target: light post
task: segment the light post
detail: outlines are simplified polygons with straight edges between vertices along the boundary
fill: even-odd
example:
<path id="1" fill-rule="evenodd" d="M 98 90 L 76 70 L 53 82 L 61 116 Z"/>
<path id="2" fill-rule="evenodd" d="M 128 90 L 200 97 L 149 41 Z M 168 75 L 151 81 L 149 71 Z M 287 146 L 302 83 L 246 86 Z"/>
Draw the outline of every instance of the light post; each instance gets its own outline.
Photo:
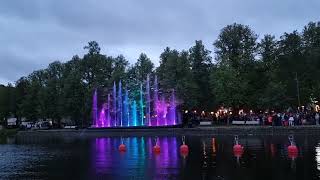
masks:
<path id="1" fill-rule="evenodd" d="M 298 104 L 299 108 L 301 106 L 300 97 L 299 83 L 297 72 L 295 74 L 296 85 L 297 91 Z"/>

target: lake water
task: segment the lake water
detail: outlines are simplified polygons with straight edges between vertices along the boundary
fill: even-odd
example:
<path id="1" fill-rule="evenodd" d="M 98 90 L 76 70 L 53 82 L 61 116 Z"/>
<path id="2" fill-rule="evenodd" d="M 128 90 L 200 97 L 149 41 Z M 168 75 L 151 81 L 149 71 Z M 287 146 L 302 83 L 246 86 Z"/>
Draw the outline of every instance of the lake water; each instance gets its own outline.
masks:
<path id="1" fill-rule="evenodd" d="M 120 153 L 117 149 L 122 139 L 113 137 L 71 139 L 23 141 L 15 141 L 14 139 L 2 140 L 0 146 L 0 179 L 69 179 L 122 179 L 126 180 L 133 179 L 193 179 L 197 180 L 206 179 L 229 180 L 257 180 L 314 179 L 320 179 L 320 138 L 311 136 L 296 136 L 295 138 L 299 151 L 298 156 L 288 156 L 287 147 L 289 145 L 288 138 L 284 136 L 257 137 L 251 136 L 239 137 L 241 143 L 244 147 L 244 153 L 239 155 L 233 153 L 233 136 L 202 137 L 196 136 L 185 138 L 190 150 L 189 154 L 180 155 L 179 149 L 181 142 L 181 137 L 159 137 L 159 144 L 161 148 L 160 154 L 153 153 L 154 137 L 137 137 L 123 138 L 128 150 L 124 153 Z"/>

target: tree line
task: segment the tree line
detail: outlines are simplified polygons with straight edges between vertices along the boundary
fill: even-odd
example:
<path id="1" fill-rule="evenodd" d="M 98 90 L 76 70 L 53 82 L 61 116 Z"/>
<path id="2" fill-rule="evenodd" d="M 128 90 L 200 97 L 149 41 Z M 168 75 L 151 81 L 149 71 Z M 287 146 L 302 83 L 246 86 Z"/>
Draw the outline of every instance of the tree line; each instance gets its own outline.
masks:
<path id="1" fill-rule="evenodd" d="M 35 71 L 28 75 L 17 80 L 14 85 L 0 86 L 0 119 L 10 116 L 23 117 L 29 120 L 44 119 L 50 118 L 58 122 L 64 117 L 69 117 L 78 124 L 87 125 L 91 122 L 92 93 L 95 88 L 110 89 L 115 81 L 121 80 L 130 87 L 139 86 L 138 82 L 145 81 L 147 74 L 154 74 L 158 76 L 159 86 L 164 89 L 175 89 L 179 100 L 180 109 L 212 111 L 220 106 L 225 106 L 237 108 L 264 109 L 275 109 L 282 110 L 289 107 L 294 107 L 311 103 L 311 99 L 319 99 L 320 89 L 320 22 L 309 22 L 301 32 L 296 31 L 285 33 L 278 39 L 270 34 L 260 37 L 248 26 L 235 23 L 223 28 L 217 38 L 212 44 L 211 51 L 205 47 L 201 40 L 197 40 L 190 49 L 181 51 L 166 47 L 160 56 L 160 65 L 156 67 L 147 55 L 142 52 L 134 64 L 129 64 L 128 60 L 122 55 L 115 57 L 102 54 L 98 43 L 94 41 L 89 42 L 84 48 L 88 51 L 82 58 L 76 55 L 70 60 L 64 63 L 57 61 L 50 64 L 47 68 Z"/>

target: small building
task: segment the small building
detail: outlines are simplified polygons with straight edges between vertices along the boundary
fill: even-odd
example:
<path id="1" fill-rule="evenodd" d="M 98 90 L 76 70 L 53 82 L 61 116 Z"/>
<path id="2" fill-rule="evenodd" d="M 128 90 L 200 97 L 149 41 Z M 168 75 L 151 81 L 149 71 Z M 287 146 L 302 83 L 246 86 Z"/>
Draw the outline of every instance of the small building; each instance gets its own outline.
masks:
<path id="1" fill-rule="evenodd" d="M 8 118 L 7 121 L 7 127 L 9 128 L 12 127 L 10 128 L 17 127 L 17 118 Z"/>

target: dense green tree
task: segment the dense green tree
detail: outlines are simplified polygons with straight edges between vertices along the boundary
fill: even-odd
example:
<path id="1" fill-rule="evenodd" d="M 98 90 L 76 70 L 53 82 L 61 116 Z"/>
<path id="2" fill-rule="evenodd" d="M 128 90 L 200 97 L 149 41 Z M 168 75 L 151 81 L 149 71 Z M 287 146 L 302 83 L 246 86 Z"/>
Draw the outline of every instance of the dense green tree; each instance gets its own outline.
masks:
<path id="1" fill-rule="evenodd" d="M 71 61 L 67 62 L 65 65 L 64 74 L 62 75 L 66 78 L 63 79 L 62 97 L 63 107 L 63 111 L 62 113 L 64 117 L 68 117 L 72 119 L 77 125 L 83 125 L 87 123 L 85 118 L 84 117 L 89 115 L 85 115 L 85 109 L 86 93 L 85 84 L 82 80 L 82 75 L 80 70 L 79 69 L 80 63 L 81 65 L 81 60 L 78 56 L 74 56 Z"/>
<path id="2" fill-rule="evenodd" d="M 177 75 L 177 68 L 179 57 L 179 52 L 176 50 L 171 50 L 168 46 L 160 56 L 160 65 L 157 69 L 157 74 L 160 81 L 161 85 L 164 89 L 169 89 L 176 88 L 178 78 Z M 187 60 L 186 63 L 188 64 Z"/>
<path id="3" fill-rule="evenodd" d="M 61 113 L 63 110 L 63 102 L 61 98 L 62 96 L 63 82 L 64 64 L 58 61 L 54 61 L 56 62 L 51 63 L 46 70 L 46 80 L 44 88 L 43 86 L 42 88 L 44 92 L 44 97 L 45 97 L 43 106 L 45 107 L 45 117 L 55 120 L 59 123 L 61 118 Z"/>
<path id="4" fill-rule="evenodd" d="M 308 93 L 313 94 L 310 96 L 314 96 L 320 92 L 320 76 L 317 75 L 320 74 L 320 22 L 310 22 L 306 27 L 305 25 L 302 35 L 304 46 L 304 58 L 306 62 L 308 70 L 309 75 L 308 82 Z"/>
<path id="5" fill-rule="evenodd" d="M 135 72 L 136 79 L 141 82 L 142 82 L 146 79 L 147 75 L 152 73 L 153 71 L 154 65 L 150 59 L 148 58 L 146 54 L 142 53 L 141 53 L 135 64 L 133 68 Z"/>
<path id="6" fill-rule="evenodd" d="M 214 44 L 216 56 L 217 64 L 216 72 L 212 70 L 211 79 L 211 84 L 213 92 L 220 103 L 224 103 L 228 102 L 226 105 L 248 106 L 256 103 L 253 95 L 259 86 L 256 84 L 257 70 L 255 59 L 257 48 L 257 35 L 247 26 L 234 23 L 223 28 Z"/>
<path id="7" fill-rule="evenodd" d="M 311 97 L 319 100 L 320 82 L 320 34 L 320 22 L 311 22 L 304 27 L 302 32 L 294 31 L 289 33 L 285 33 L 278 39 L 271 35 L 266 35 L 258 41 L 257 35 L 247 26 L 234 23 L 223 28 L 214 44 L 215 60 L 213 65 L 210 54 L 201 41 L 197 41 L 188 51 L 180 51 L 167 47 L 160 56 L 160 66 L 155 69 L 153 63 L 143 52 L 132 66 L 122 55 L 112 57 L 100 53 L 101 49 L 98 43 L 94 41 L 89 42 L 84 48 L 89 51 L 82 57 L 75 56 L 69 61 L 63 63 L 56 61 L 50 64 L 46 69 L 34 71 L 30 75 L 21 78 L 12 86 L 0 86 L 0 121 L 12 115 L 34 121 L 38 119 L 52 119 L 59 124 L 61 119 L 69 118 L 79 125 L 88 126 L 91 122 L 92 94 L 96 88 L 101 92 L 110 92 L 113 83 L 121 80 L 124 88 L 128 87 L 137 91 L 130 91 L 130 96 L 138 97 L 141 82 L 144 88 L 147 75 L 151 74 L 151 81 L 154 81 L 154 73 L 158 75 L 161 93 L 171 93 L 175 88 L 180 108 L 203 110 L 212 110 L 220 105 L 261 109 L 277 109 L 281 110 L 299 105 L 299 99 L 301 105 L 309 104 Z M 105 99 L 106 93 L 100 93 L 100 99 Z"/>
<path id="8" fill-rule="evenodd" d="M 9 111 L 8 104 L 9 100 L 8 95 L 8 88 L 5 86 L 4 85 L 0 85 L 0 124 L 3 124 L 8 116 L 9 116 Z"/>
<path id="9" fill-rule="evenodd" d="M 157 74 L 159 78 L 160 86 L 164 89 L 171 91 L 175 89 L 179 101 L 179 105 L 181 104 L 183 108 L 191 109 L 194 108 L 194 104 L 196 101 L 195 89 L 196 90 L 195 84 L 192 78 L 191 66 L 189 58 L 189 53 L 186 51 L 179 52 L 176 50 L 171 50 L 168 46 L 160 56 L 160 65 L 157 69 Z"/>
<path id="10" fill-rule="evenodd" d="M 120 55 L 113 59 L 112 75 L 111 83 L 115 82 L 119 82 L 121 80 L 126 81 L 127 76 L 127 72 L 129 63 L 125 58 L 123 55 Z M 110 87 L 112 84 L 109 85 L 109 86 Z"/>
<path id="11" fill-rule="evenodd" d="M 192 78 L 194 86 L 194 93 L 193 95 L 197 98 L 193 99 L 195 108 L 203 110 L 206 110 L 210 108 L 213 100 L 212 97 L 209 84 L 209 76 L 210 68 L 212 64 L 212 59 L 210 55 L 211 52 L 205 48 L 201 40 L 197 41 L 195 41 L 195 45 L 189 49 L 189 57 L 191 65 Z"/>
<path id="12" fill-rule="evenodd" d="M 280 53 L 278 62 L 279 64 L 279 70 L 277 76 L 277 80 L 284 83 L 286 86 L 286 101 L 288 104 L 298 106 L 299 104 L 297 94 L 298 96 L 297 83 L 301 83 L 302 78 L 307 74 L 305 70 L 306 66 L 305 62 L 303 55 L 303 42 L 300 34 L 296 31 L 290 33 L 285 33 L 281 37 L 279 42 L 279 46 Z M 300 88 L 298 92 L 302 93 L 300 97 L 303 102 L 306 102 L 308 98 L 306 92 Z M 300 87 L 304 86 L 302 83 Z"/>
<path id="13" fill-rule="evenodd" d="M 273 35 L 265 35 L 261 40 L 258 46 L 258 53 L 260 57 L 258 64 L 259 69 L 257 79 L 258 86 L 260 91 L 257 93 L 255 98 L 257 102 L 256 106 L 262 109 L 277 109 L 281 110 L 281 108 L 286 106 L 285 98 L 286 100 L 285 91 L 286 88 L 284 84 L 277 80 L 277 76 L 276 76 L 279 71 L 278 56 L 279 58 L 279 44 Z"/>
<path id="14" fill-rule="evenodd" d="M 244 72 L 248 70 L 252 67 L 252 63 L 255 59 L 256 49 L 257 51 L 257 45 L 256 41 L 258 36 L 251 30 L 249 26 L 233 23 L 235 24 L 229 25 L 222 29 L 217 39 L 214 43 L 216 56 L 217 56 L 216 61 L 217 59 L 218 64 L 223 64 L 228 66 L 232 66 L 233 68 L 239 72 Z"/>

